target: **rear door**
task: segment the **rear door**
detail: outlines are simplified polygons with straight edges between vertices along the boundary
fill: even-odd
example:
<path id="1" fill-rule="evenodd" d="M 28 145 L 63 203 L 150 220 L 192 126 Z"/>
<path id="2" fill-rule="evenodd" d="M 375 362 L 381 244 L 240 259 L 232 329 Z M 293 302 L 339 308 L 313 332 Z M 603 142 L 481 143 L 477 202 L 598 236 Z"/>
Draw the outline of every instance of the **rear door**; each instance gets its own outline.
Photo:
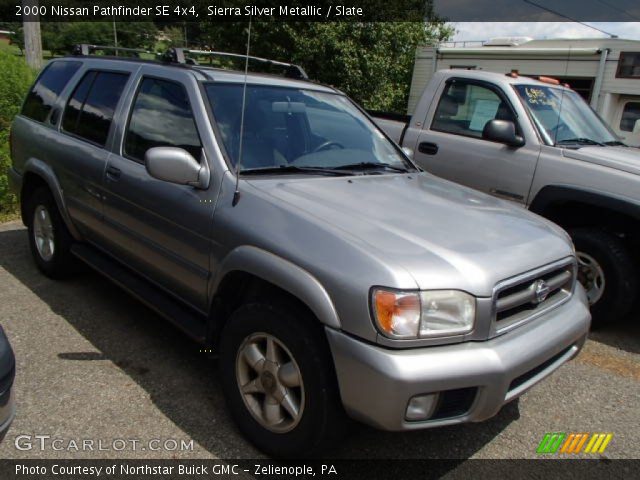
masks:
<path id="1" fill-rule="evenodd" d="M 82 72 L 79 80 L 66 100 L 59 124 L 59 132 L 58 140 L 50 145 L 51 152 L 64 193 L 67 208 L 75 224 L 83 233 L 86 238 L 100 244 L 105 234 L 102 218 L 102 179 L 109 154 L 110 143 L 113 138 L 113 122 L 114 114 L 128 82 L 133 75 L 135 67 L 125 65 L 118 68 L 85 68 Z"/>
<path id="2" fill-rule="evenodd" d="M 171 146 L 183 148 L 201 162 L 207 162 L 201 140 L 201 132 L 210 131 L 198 84 L 189 70 L 150 65 L 145 65 L 140 69 L 127 103 L 120 114 L 119 121 L 118 143 L 108 160 L 104 177 L 105 199 L 104 203 L 105 225 L 109 232 L 109 250 L 129 266 L 162 288 L 199 310 L 207 310 L 207 282 L 209 271 L 210 232 L 217 191 L 212 185 L 205 190 L 158 180 L 149 175 L 144 165 L 144 154 L 150 147 Z"/>
<path id="3" fill-rule="evenodd" d="M 539 153 L 539 144 L 525 137 L 526 145 L 516 148 L 482 139 L 482 133 L 485 126 L 490 120 L 496 119 L 513 121 L 519 134 L 524 135 L 519 119 L 511 101 L 500 88 L 488 82 L 462 78 L 451 78 L 443 84 L 438 95 L 439 101 L 432 107 L 414 148 L 414 157 L 418 164 L 433 174 L 496 196 L 524 204 L 527 199 Z"/>

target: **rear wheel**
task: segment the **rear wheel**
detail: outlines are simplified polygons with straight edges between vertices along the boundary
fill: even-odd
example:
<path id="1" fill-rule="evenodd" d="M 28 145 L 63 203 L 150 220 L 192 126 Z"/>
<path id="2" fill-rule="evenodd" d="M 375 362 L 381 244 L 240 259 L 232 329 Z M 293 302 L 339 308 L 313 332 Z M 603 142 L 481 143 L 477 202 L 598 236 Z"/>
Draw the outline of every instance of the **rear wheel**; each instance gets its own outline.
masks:
<path id="1" fill-rule="evenodd" d="M 46 275 L 52 278 L 61 278 L 73 272 L 76 262 L 70 251 L 73 241 L 72 237 L 62 219 L 55 202 L 49 190 L 45 187 L 39 187 L 26 200 L 26 210 L 28 225 L 29 243 L 32 256 L 38 268 Z"/>
<path id="2" fill-rule="evenodd" d="M 576 248 L 576 254 L 578 262 L 578 279 L 585 288 L 590 305 L 593 318 L 593 325 L 597 327 L 609 322 L 616 321 L 626 316 L 633 306 L 637 295 L 638 280 L 634 261 L 624 243 L 621 239 L 614 235 L 598 229 L 577 229 L 570 232 Z"/>
<path id="3" fill-rule="evenodd" d="M 324 333 L 318 322 L 306 313 L 286 305 L 250 304 L 242 306 L 232 315 L 223 332 L 220 351 L 220 364 L 223 387 L 230 411 L 240 430 L 259 449 L 272 456 L 281 457 L 311 456 L 325 448 L 337 435 L 346 420 L 340 403 L 333 365 Z"/>

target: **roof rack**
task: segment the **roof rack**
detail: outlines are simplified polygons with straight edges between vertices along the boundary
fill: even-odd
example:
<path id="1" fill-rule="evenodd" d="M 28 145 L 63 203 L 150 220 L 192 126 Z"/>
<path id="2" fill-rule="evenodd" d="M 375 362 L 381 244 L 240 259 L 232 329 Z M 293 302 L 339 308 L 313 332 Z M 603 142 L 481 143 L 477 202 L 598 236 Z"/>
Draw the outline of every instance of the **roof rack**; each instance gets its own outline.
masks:
<path id="1" fill-rule="evenodd" d="M 134 56 L 138 58 L 140 53 L 150 54 L 154 54 L 154 53 L 143 49 L 139 49 L 99 45 L 85 44 L 78 44 L 73 46 L 72 53 L 74 55 L 82 55 L 87 56 L 91 54 L 96 51 L 116 51 L 116 56 L 119 51 L 132 53 L 136 55 Z"/>
<path id="2" fill-rule="evenodd" d="M 196 59 L 188 58 L 186 54 L 193 54 L 205 56 L 216 56 L 237 58 L 246 59 L 271 65 L 281 66 L 286 68 L 285 72 L 285 76 L 290 78 L 308 80 L 308 76 L 302 67 L 297 65 L 264 58 L 226 52 L 206 50 L 198 50 L 182 48 L 171 48 L 164 53 L 161 57 L 162 60 L 168 63 L 186 64 L 197 65 Z"/>

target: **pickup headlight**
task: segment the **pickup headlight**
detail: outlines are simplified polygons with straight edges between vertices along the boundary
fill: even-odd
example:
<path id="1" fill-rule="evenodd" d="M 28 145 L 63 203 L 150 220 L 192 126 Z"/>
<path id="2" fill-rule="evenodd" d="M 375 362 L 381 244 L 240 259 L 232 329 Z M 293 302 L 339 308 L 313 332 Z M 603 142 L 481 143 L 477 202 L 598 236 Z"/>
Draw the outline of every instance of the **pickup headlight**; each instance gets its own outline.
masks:
<path id="1" fill-rule="evenodd" d="M 375 322 L 379 331 L 385 336 L 395 339 L 410 339 L 425 338 L 463 334 L 470 332 L 473 328 L 475 317 L 476 302 L 474 297 L 464 292 L 455 290 L 438 290 L 418 292 L 396 291 L 377 288 L 372 291 L 372 308 Z"/>

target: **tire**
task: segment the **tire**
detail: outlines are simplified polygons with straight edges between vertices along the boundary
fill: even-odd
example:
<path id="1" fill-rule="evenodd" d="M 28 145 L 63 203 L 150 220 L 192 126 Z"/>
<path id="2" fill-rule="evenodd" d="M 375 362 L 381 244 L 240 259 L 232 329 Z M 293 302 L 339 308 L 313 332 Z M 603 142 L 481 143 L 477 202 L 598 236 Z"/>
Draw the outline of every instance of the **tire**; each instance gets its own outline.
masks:
<path id="1" fill-rule="evenodd" d="M 38 269 L 48 277 L 57 279 L 66 277 L 75 271 L 77 262 L 70 252 L 73 240 L 60 214 L 56 203 L 47 187 L 39 187 L 26 200 L 26 208 L 29 243 L 32 256 Z M 40 219 L 35 219 L 37 214 Z"/>
<path id="2" fill-rule="evenodd" d="M 342 433 L 347 420 L 340 402 L 338 388 L 331 356 L 324 332 L 318 321 L 305 312 L 286 304 L 276 305 L 253 303 L 241 306 L 231 316 L 222 333 L 220 349 L 220 365 L 223 390 L 232 416 L 244 436 L 260 450 L 274 457 L 286 458 L 315 456 L 327 447 Z M 249 367 L 248 356 L 241 353 L 248 349 L 254 352 L 253 345 L 267 358 L 266 342 L 269 338 L 275 339 L 277 363 L 268 366 L 263 358 L 261 375 Z M 298 367 L 300 387 L 289 387 L 287 396 L 293 404 L 297 404 L 299 415 L 296 420 L 283 406 L 273 406 L 284 385 L 281 379 L 289 379 L 289 385 L 294 385 L 293 376 L 294 368 L 277 368 L 287 364 Z M 259 390 L 276 392 L 269 395 L 260 392 L 242 395 L 239 384 L 246 385 L 253 376 Z M 275 409 L 280 413 L 271 415 L 272 425 L 267 426 L 264 404 L 269 399 L 271 413 Z M 281 417 L 281 423 L 272 421 Z"/>
<path id="3" fill-rule="evenodd" d="M 608 323 L 617 321 L 625 317 L 631 310 L 635 302 L 638 290 L 638 279 L 634 261 L 622 240 L 614 235 L 598 229 L 576 229 L 570 232 L 575 245 L 579 268 L 579 279 L 588 292 L 591 309 L 593 327 L 598 327 Z M 601 275 L 603 281 L 599 282 L 600 286 L 596 291 L 590 290 L 593 286 L 595 278 Z M 585 277 L 591 274 L 591 279 Z"/>

